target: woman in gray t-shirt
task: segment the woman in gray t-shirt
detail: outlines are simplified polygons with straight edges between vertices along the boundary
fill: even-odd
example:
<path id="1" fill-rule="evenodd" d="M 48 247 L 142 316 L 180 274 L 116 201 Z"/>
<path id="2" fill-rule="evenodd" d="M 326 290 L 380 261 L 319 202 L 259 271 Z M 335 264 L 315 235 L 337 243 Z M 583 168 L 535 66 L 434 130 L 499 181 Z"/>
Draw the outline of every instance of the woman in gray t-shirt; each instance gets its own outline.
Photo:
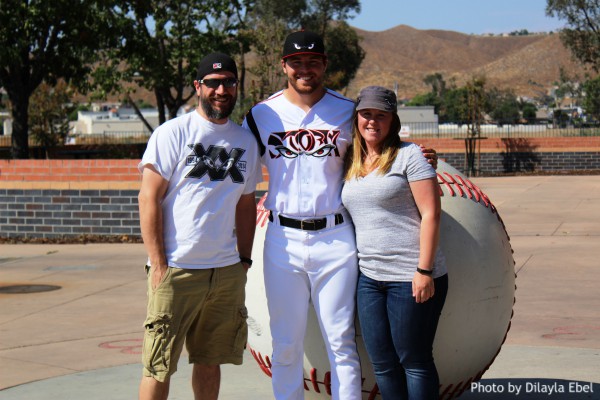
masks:
<path id="1" fill-rule="evenodd" d="M 342 200 L 353 220 L 356 233 L 360 272 L 357 290 L 357 308 L 363 339 L 374 370 L 377 383 L 383 399 L 438 399 L 439 379 L 433 358 L 432 348 L 438 321 L 446 297 L 448 282 L 445 261 L 438 246 L 441 209 L 436 173 L 423 156 L 418 145 L 401 142 L 399 137 L 400 123 L 397 113 L 397 105 L 395 93 L 382 87 L 371 86 L 362 90 L 359 95 L 353 122 L 354 134 L 352 147 L 349 151 Z"/>

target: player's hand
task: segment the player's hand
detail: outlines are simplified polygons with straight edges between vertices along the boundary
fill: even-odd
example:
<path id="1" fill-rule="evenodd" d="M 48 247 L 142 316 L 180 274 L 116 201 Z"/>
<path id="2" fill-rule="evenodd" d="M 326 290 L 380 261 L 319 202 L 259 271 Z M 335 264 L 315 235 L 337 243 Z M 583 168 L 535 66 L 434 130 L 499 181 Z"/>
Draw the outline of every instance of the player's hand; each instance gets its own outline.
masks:
<path id="1" fill-rule="evenodd" d="M 424 145 L 420 144 L 421 151 L 422 151 L 425 158 L 427 159 L 428 163 L 432 165 L 434 169 L 437 169 L 438 159 L 437 153 L 435 149 L 431 148 L 425 148 Z"/>
<path id="2" fill-rule="evenodd" d="M 151 273 L 152 285 L 152 290 L 156 290 L 162 281 L 163 281 L 167 271 L 168 266 L 164 265 L 160 265 L 158 266 L 152 265 L 150 273 Z"/>
<path id="3" fill-rule="evenodd" d="M 424 275 L 416 271 L 412 282 L 412 286 L 413 296 L 417 303 L 422 303 L 430 299 L 434 294 L 435 290 L 434 286 L 433 277 Z"/>

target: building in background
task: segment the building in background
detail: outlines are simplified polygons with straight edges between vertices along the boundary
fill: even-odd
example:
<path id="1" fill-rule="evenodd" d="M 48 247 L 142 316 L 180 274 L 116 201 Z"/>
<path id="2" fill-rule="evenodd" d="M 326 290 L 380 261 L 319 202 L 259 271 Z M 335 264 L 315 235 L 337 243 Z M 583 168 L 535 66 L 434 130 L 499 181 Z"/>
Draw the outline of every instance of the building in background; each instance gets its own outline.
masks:
<path id="1" fill-rule="evenodd" d="M 438 117 L 435 113 L 434 106 L 401 106 L 397 108 L 402 127 L 400 133 L 401 137 L 408 137 L 415 134 L 437 134 L 439 130 L 438 122 L 439 123 Z"/>

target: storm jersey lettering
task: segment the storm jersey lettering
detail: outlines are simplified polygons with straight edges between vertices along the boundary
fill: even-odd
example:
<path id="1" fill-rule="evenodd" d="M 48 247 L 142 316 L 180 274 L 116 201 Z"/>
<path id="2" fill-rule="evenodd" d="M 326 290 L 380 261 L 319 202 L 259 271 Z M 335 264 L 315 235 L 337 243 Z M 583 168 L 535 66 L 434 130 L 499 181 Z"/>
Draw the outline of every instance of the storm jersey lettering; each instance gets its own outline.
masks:
<path id="1" fill-rule="evenodd" d="M 323 98 L 307 112 L 287 100 L 281 91 L 253 107 L 252 114 L 257 126 L 261 142 L 266 148 L 262 158 L 269 174 L 269 191 L 265 204 L 265 208 L 290 216 L 301 217 L 322 216 L 336 213 L 343 209 L 340 196 L 343 179 L 343 164 L 346 151 L 351 142 L 351 118 L 354 107 L 354 102 L 328 89 Z M 248 128 L 248 122 L 244 120 L 244 126 Z"/>
<path id="2" fill-rule="evenodd" d="M 338 130 L 324 130 L 303 129 L 294 131 L 273 133 L 269 138 L 268 144 L 270 149 L 274 148 L 276 155 L 270 150 L 270 158 L 277 158 L 281 156 L 288 158 L 295 158 L 299 155 L 305 154 L 310 156 L 319 157 L 324 157 L 332 154 L 337 157 L 340 157 L 339 151 L 336 144 L 340 131 Z"/>

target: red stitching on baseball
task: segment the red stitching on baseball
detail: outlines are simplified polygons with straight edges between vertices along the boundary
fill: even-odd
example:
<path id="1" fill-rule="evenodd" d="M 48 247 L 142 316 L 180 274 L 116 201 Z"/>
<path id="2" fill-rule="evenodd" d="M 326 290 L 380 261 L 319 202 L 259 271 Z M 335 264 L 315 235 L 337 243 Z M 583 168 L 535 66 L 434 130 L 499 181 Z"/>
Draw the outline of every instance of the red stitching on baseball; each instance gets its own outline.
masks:
<path id="1" fill-rule="evenodd" d="M 439 399 L 444 400 L 448 397 L 444 397 L 448 395 L 448 391 L 451 390 L 454 385 L 452 384 L 449 385 L 448 384 L 442 392 Z"/>
<path id="2" fill-rule="evenodd" d="M 312 368 L 310 372 L 310 380 L 312 383 L 313 389 L 318 393 L 320 393 L 320 389 L 318 385 L 317 377 L 317 373 L 316 368 Z"/>
<path id="3" fill-rule="evenodd" d="M 261 369 L 267 376 L 272 378 L 271 368 L 271 364 L 270 360 L 268 356 L 266 358 L 266 362 L 263 360 L 262 355 L 258 352 L 257 352 L 248 344 L 247 343 L 247 347 L 251 353 Z"/>
<path id="4" fill-rule="evenodd" d="M 467 179 L 465 180 L 464 181 L 465 185 L 470 189 L 475 197 L 475 201 L 479 203 L 482 196 L 481 197 L 480 192 L 472 182 Z"/>
<path id="5" fill-rule="evenodd" d="M 377 385 L 376 382 L 372 389 L 369 393 L 369 395 L 368 400 L 374 400 L 376 396 L 379 392 L 379 390 Z"/>
<path id="6" fill-rule="evenodd" d="M 476 185 L 469 180 L 467 178 L 467 181 L 473 188 L 476 192 L 480 194 L 483 201 L 486 207 L 488 207 L 491 203 L 487 195 Z"/>
<path id="7" fill-rule="evenodd" d="M 474 196 L 472 194 L 469 188 L 466 184 L 462 177 L 460 175 L 456 175 L 456 178 L 461 182 L 462 186 L 464 186 L 467 196 L 469 199 L 473 199 Z M 477 201 L 478 203 L 478 200 Z"/>
<path id="8" fill-rule="evenodd" d="M 330 395 L 332 394 L 331 389 L 331 372 L 329 371 L 325 373 L 324 379 L 324 383 L 326 391 L 327 394 Z"/>
<path id="9" fill-rule="evenodd" d="M 452 196 L 455 196 L 455 193 L 451 186 L 444 178 L 441 174 L 437 173 L 437 175 L 438 177 L 447 188 L 450 192 L 451 197 Z M 439 182 L 438 183 L 439 185 Z"/>
<path id="10" fill-rule="evenodd" d="M 445 172 L 443 173 L 447 176 L 451 183 L 455 185 L 460 193 L 461 198 L 464 194 L 464 192 L 463 190 L 456 180 L 455 181 L 454 177 L 447 172 Z"/>

